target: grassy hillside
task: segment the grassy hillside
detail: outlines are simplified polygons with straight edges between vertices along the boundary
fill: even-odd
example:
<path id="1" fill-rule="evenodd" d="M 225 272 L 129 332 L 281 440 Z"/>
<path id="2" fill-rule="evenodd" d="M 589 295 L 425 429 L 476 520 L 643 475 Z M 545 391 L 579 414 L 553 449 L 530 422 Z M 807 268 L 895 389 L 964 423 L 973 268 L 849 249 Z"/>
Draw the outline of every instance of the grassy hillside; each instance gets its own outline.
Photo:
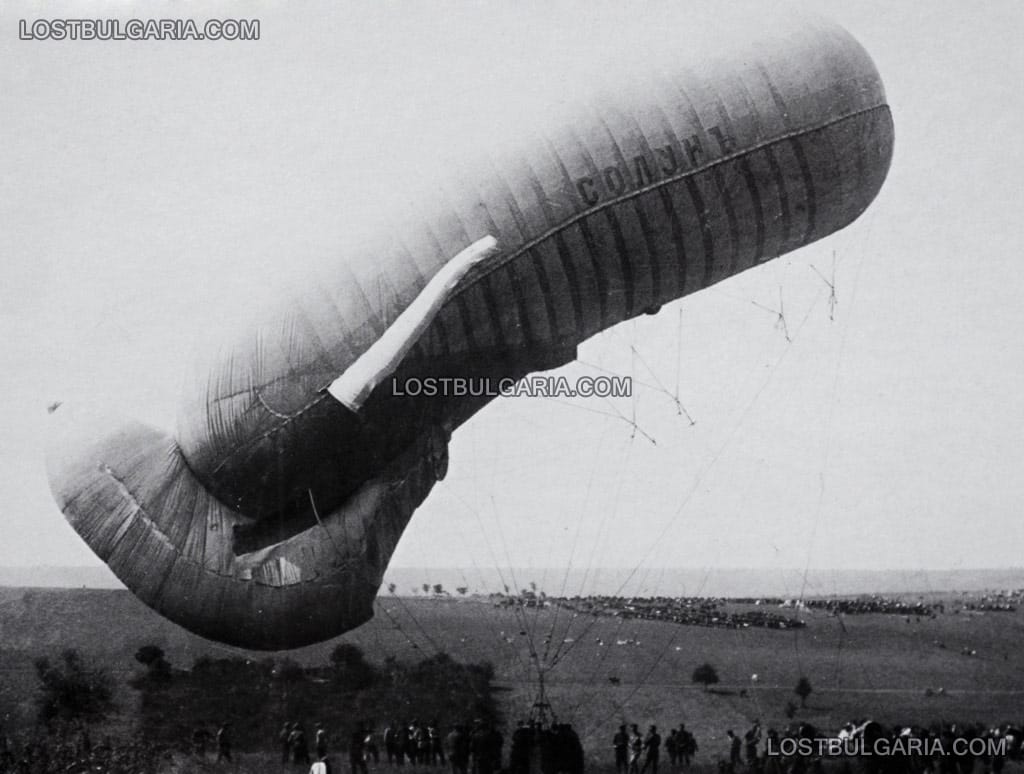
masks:
<path id="1" fill-rule="evenodd" d="M 488 661 L 494 665 L 506 725 L 528 712 L 536 691 L 535 659 L 553 665 L 546 673 L 549 698 L 560 718 L 575 723 L 592 758 L 603 758 L 615 725 L 621 722 L 655 723 L 666 728 L 686 721 L 701 742 L 701 757 L 714 758 L 725 751 L 724 730 L 745 727 L 757 716 L 767 725 L 786 725 L 785 706 L 799 677 L 806 674 L 815 690 L 796 718 L 833 728 L 850 719 L 870 716 L 884 722 L 978 721 L 991 723 L 1024 720 L 1024 613 L 971 613 L 951 605 L 935 619 L 876 614 L 836 617 L 821 611 L 801 611 L 809 626 L 801 630 L 721 629 L 612 618 L 575 617 L 563 610 L 498 608 L 481 599 L 381 599 L 375 620 L 335 641 L 283 654 L 250 653 L 197 638 L 163 619 L 122 590 L 0 590 L 0 665 L 6 677 L 0 690 L 0 709 L 9 713 L 8 725 L 27 722 L 31 715 L 31 656 L 74 646 L 124 679 L 139 669 L 132 656 L 140 644 L 159 644 L 174 667 L 189 667 L 199 656 L 287 657 L 307 666 L 324 666 L 337 642 L 356 643 L 377 666 L 389 658 L 408 663 L 445 651 L 461 663 Z M 694 668 L 705 661 L 715 665 L 722 682 L 710 693 L 689 681 Z M 124 688 L 117 694 L 127 717 L 138 714 L 134 692 Z M 269 703 L 261 704 L 268 728 L 288 719 Z"/>

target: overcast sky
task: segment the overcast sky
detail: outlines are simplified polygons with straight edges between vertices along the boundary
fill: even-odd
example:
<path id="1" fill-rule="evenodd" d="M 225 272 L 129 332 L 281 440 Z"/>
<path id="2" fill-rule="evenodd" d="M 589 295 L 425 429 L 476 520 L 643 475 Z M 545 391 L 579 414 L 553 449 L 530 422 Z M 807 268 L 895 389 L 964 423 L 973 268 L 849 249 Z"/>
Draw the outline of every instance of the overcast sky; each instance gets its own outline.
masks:
<path id="1" fill-rule="evenodd" d="M 606 333 L 581 347 L 580 360 L 642 381 L 633 400 L 557 402 L 519 399 L 494 403 L 454 436 L 449 474 L 415 516 L 393 559 L 398 566 L 520 566 L 945 568 L 1019 566 L 1024 537 L 1024 224 L 1024 89 L 1024 5 L 1014 2 L 916 4 L 844 0 L 812 6 L 843 24 L 870 51 L 886 84 L 896 128 L 896 153 L 888 181 L 865 216 L 838 235 Z M 649 16 L 648 35 L 665 35 L 660 5 L 560 4 L 546 23 L 545 5 L 367 4 L 190 6 L 196 17 L 259 16 L 263 39 L 252 44 L 19 42 L 17 20 L 39 18 L 36 3 L 0 5 L 0 386 L 0 565 L 100 563 L 66 523 L 50 497 L 42 460 L 49 402 L 94 399 L 161 423 L 171 423 L 190 349 L 244 308 L 259 309 L 298 265 L 339 255 L 347 232 L 367 221 L 366 179 L 381 187 L 396 144 L 417 148 L 417 112 L 466 101 L 446 90 L 445 74 L 474 62 L 529 68 L 531 46 L 559 44 L 574 57 L 600 57 L 600 40 L 587 27 Z M 130 16 L 140 4 L 76 5 L 47 5 L 46 16 Z M 133 15 L 160 17 L 183 7 L 148 3 Z M 680 416 L 672 399 L 678 378 L 680 400 L 696 425 Z M 834 267 L 836 306 L 831 320 L 828 284 Z M 776 323 L 780 299 L 791 342 Z M 678 29 L 679 45 L 702 30 Z M 569 374 L 598 373 L 580 363 Z"/>

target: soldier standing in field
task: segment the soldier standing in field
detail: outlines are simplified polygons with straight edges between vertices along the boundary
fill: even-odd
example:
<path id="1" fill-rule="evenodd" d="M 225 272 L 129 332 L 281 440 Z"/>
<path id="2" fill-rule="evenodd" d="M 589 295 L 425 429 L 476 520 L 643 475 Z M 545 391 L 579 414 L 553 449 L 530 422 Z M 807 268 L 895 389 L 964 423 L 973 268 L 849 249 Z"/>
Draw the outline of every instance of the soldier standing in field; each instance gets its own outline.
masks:
<path id="1" fill-rule="evenodd" d="M 281 751 L 281 763 L 287 764 L 291 756 L 291 741 L 292 725 L 286 722 L 283 725 L 281 730 L 278 735 L 278 739 Z"/>
<path id="2" fill-rule="evenodd" d="M 643 774 L 650 768 L 653 774 L 658 774 L 658 767 L 660 756 L 661 736 L 658 734 L 656 726 L 652 725 L 649 730 L 644 740 L 643 745 L 646 754 L 644 762 L 640 772 Z"/>
<path id="3" fill-rule="evenodd" d="M 393 721 L 388 723 L 383 732 L 383 742 L 385 749 L 386 757 L 389 764 L 396 764 L 396 737 L 395 724 Z"/>
<path id="4" fill-rule="evenodd" d="M 349 758 L 352 774 L 367 774 L 367 768 L 365 758 L 365 744 L 366 730 L 360 722 L 351 735 L 349 743 Z"/>
<path id="5" fill-rule="evenodd" d="M 445 739 L 446 751 L 452 774 L 467 774 L 470 755 L 470 741 L 464 726 L 456 725 Z"/>
<path id="6" fill-rule="evenodd" d="M 395 734 L 395 744 L 396 762 L 399 766 L 403 765 L 409 752 L 409 726 L 404 720 L 399 724 Z"/>
<path id="7" fill-rule="evenodd" d="M 289 741 L 291 748 L 293 762 L 310 765 L 310 758 L 308 744 L 304 730 L 300 723 L 294 723 L 291 734 L 289 736 Z"/>
<path id="8" fill-rule="evenodd" d="M 731 771 L 736 772 L 740 770 L 742 762 L 741 753 L 742 746 L 740 738 L 734 734 L 733 729 L 727 730 L 727 736 L 730 741 L 730 757 L 729 764 Z"/>
<path id="9" fill-rule="evenodd" d="M 524 719 L 519 721 L 517 726 L 512 735 L 510 747 L 509 770 L 510 774 L 532 774 L 530 770 L 530 756 L 533 739 L 533 730 Z"/>
<path id="10" fill-rule="evenodd" d="M 670 763 L 670 768 L 674 771 L 678 763 L 679 754 L 678 745 L 678 733 L 676 729 L 672 728 L 665 740 L 664 744 Z"/>
<path id="11" fill-rule="evenodd" d="M 754 723 L 745 736 L 745 742 L 747 765 L 753 771 L 757 770 L 759 765 L 758 750 L 762 738 L 762 734 L 759 719 L 755 719 Z"/>
<path id="12" fill-rule="evenodd" d="M 698 749 L 698 745 L 694 736 L 686 727 L 685 723 L 680 725 L 678 736 L 678 746 L 679 760 L 684 768 L 688 768 Z"/>
<path id="13" fill-rule="evenodd" d="M 218 749 L 217 763 L 219 763 L 224 760 L 228 761 L 232 761 L 231 750 L 230 727 L 230 722 L 226 722 L 221 725 L 216 734 Z"/>
<path id="14" fill-rule="evenodd" d="M 372 726 L 367 725 L 365 729 L 364 746 L 364 759 L 367 763 L 371 758 L 375 764 L 379 764 L 379 751 L 376 734 Z"/>
<path id="15" fill-rule="evenodd" d="M 431 763 L 434 765 L 446 763 L 446 759 L 440 725 L 435 718 L 428 727 L 428 735 L 430 743 L 430 749 Z"/>
<path id="16" fill-rule="evenodd" d="M 626 725 L 620 725 L 618 730 L 612 739 L 616 770 L 616 774 L 626 774 L 628 767 L 628 758 L 629 736 L 626 731 Z"/>
<path id="17" fill-rule="evenodd" d="M 320 722 L 318 723 L 315 732 L 315 745 L 316 755 L 318 759 L 322 759 L 327 755 L 328 745 L 327 733 Z"/>
<path id="18" fill-rule="evenodd" d="M 629 743 L 629 761 L 628 766 L 629 774 L 639 774 L 640 766 L 640 760 L 643 749 L 643 739 L 639 731 L 637 724 L 631 724 Z"/>

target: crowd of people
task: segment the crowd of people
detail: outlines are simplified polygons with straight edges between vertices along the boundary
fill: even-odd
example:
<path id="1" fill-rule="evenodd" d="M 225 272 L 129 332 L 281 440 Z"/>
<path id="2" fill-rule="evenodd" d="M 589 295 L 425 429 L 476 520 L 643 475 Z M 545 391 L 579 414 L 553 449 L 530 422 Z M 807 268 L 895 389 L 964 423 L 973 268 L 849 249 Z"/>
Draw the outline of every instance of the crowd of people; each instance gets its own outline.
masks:
<path id="1" fill-rule="evenodd" d="M 911 603 L 900 599 L 875 595 L 868 597 L 811 599 L 805 600 L 803 604 L 808 608 L 824 610 L 845 615 L 870 614 L 886 614 L 925 617 L 933 617 L 944 610 L 942 602 L 931 604 L 920 601 Z"/>
<path id="2" fill-rule="evenodd" d="M 989 599 L 983 599 L 978 601 L 969 601 L 964 603 L 963 608 L 965 610 L 975 612 L 1015 612 L 1017 609 L 1017 603 L 1008 601 Z"/>
<path id="3" fill-rule="evenodd" d="M 771 728 L 764 731 L 756 719 L 754 723 L 741 737 L 730 729 L 725 733 L 729 742 L 728 756 L 718 759 L 719 774 L 803 774 L 809 771 L 821 771 L 823 761 L 829 758 L 857 758 L 865 774 L 1000 774 L 1007 760 L 1021 757 L 1024 732 L 1012 726 L 962 725 L 941 722 L 930 727 L 896 724 L 888 726 L 869 720 L 847 723 L 835 733 L 823 732 L 808 723 L 795 724 L 781 731 Z"/>
<path id="4" fill-rule="evenodd" d="M 754 627 L 774 629 L 786 629 L 801 628 L 806 625 L 804 621 L 771 611 L 762 606 L 752 610 L 732 610 L 725 607 L 729 600 L 714 598 L 688 597 L 662 597 L 636 598 L 590 596 L 571 598 L 548 598 L 549 602 L 574 612 L 597 616 L 611 616 L 626 619 L 663 621 L 678 624 L 735 629 Z"/>
<path id="5" fill-rule="evenodd" d="M 350 733 L 334 739 L 322 723 L 316 723 L 311 736 L 307 735 L 304 725 L 296 721 L 285 723 L 278 734 L 281 763 L 310 767 L 311 774 L 332 774 L 340 763 L 346 763 L 352 774 L 367 774 L 370 763 L 379 765 L 382 761 L 392 766 L 449 766 L 453 774 L 494 774 L 502 768 L 503 737 L 490 723 L 478 718 L 470 724 L 456 724 L 444 726 L 436 720 L 425 722 L 414 719 L 408 722 L 390 722 L 379 732 L 369 723 L 357 723 Z"/>
<path id="6" fill-rule="evenodd" d="M 805 774 L 827 770 L 822 767 L 829 758 L 859 758 L 859 770 L 869 774 L 1001 774 L 1007 760 L 1024 758 L 1024 729 L 1009 725 L 993 726 L 938 723 L 930 727 L 896 724 L 888 726 L 869 720 L 848 723 L 836 732 L 821 731 L 808 723 L 794 723 L 785 729 L 765 728 L 756 720 L 742 733 L 729 729 L 725 731 L 725 745 L 707 762 L 721 774 Z M 637 724 L 619 726 L 611 741 L 616 774 L 658 774 L 663 752 L 673 772 L 690 769 L 698 750 L 697 740 L 684 724 L 670 730 L 665 738 L 653 724 L 643 733 Z"/>
<path id="7" fill-rule="evenodd" d="M 584 767 L 584 751 L 579 737 L 571 724 L 554 721 L 549 723 L 521 720 L 512 735 L 508 769 L 509 774 L 582 774 Z"/>
<path id="8" fill-rule="evenodd" d="M 524 589 L 520 594 L 502 594 L 490 595 L 495 606 L 560 607 L 578 614 L 671 622 L 677 624 L 736 629 L 753 627 L 775 629 L 805 628 L 807 622 L 770 609 L 815 609 L 845 615 L 874 614 L 901 615 L 909 619 L 933 618 L 948 611 L 945 602 L 908 601 L 898 598 L 879 595 L 848 597 L 824 597 L 801 599 L 787 599 L 771 597 L 629 597 L 597 595 L 558 597 Z M 1015 612 L 1024 601 L 1024 590 L 987 592 L 975 598 L 964 597 L 952 612 Z"/>
<path id="9" fill-rule="evenodd" d="M 684 724 L 670 730 L 664 740 L 655 725 L 650 726 L 644 735 L 637 724 L 624 724 L 619 727 L 612 740 L 616 774 L 645 774 L 649 770 L 653 774 L 658 774 L 661 757 L 661 750 L 663 746 L 672 770 L 689 768 L 698 750 L 697 740 Z"/>

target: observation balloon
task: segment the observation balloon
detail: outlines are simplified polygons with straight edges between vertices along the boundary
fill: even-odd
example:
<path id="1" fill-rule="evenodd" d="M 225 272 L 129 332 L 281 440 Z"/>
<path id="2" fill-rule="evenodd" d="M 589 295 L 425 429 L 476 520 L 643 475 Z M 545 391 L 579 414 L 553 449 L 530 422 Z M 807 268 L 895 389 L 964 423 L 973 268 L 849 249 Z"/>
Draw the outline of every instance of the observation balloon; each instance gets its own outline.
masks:
<path id="1" fill-rule="evenodd" d="M 573 361 L 578 345 L 597 333 L 833 233 L 855 220 L 872 202 L 887 175 L 893 148 L 893 124 L 881 81 L 869 56 L 846 31 L 822 19 L 773 19 L 753 35 L 710 58 L 688 58 L 686 36 L 708 32 L 680 26 L 668 56 L 648 58 L 645 51 L 615 51 L 607 66 L 629 59 L 628 76 L 618 85 L 566 78 L 559 110 L 539 104 L 515 144 L 465 159 L 428 184 L 417 212 L 395 209 L 373 241 L 337 256 L 334 283 L 310 282 L 306 293 L 267 310 L 264 322 L 229 343 L 192 393 L 183 396 L 174 433 L 127 418 L 83 419 L 68 402 L 56 408 L 47 468 L 54 496 L 70 524 L 128 588 L 156 611 L 202 636 L 248 648 L 287 649 L 334 637 L 367 621 L 387 564 L 411 515 L 446 472 L 449 438 L 493 397 L 401 394 L 393 385 L 430 378 L 514 379 Z"/>

